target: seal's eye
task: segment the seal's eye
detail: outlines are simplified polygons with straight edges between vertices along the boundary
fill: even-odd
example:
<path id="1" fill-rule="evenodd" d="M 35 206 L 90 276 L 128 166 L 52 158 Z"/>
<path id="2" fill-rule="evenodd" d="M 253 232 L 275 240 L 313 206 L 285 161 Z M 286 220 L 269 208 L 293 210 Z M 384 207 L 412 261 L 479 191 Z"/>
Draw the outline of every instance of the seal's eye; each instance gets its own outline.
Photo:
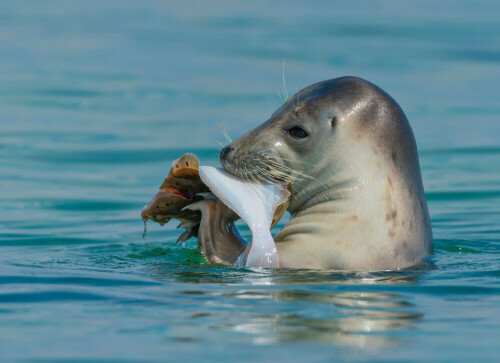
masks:
<path id="1" fill-rule="evenodd" d="M 305 130 L 298 126 L 295 126 L 287 130 L 288 134 L 294 138 L 301 139 L 305 138 L 309 135 L 308 134 Z"/>

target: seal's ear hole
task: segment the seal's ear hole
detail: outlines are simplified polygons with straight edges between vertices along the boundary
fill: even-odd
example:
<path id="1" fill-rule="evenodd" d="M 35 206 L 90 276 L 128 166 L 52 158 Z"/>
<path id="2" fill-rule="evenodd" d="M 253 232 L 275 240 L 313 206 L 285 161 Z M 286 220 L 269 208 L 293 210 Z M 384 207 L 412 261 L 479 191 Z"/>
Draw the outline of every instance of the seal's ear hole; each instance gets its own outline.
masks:
<path id="1" fill-rule="evenodd" d="M 338 117 L 334 116 L 330 119 L 331 126 L 334 127 L 337 122 L 337 118 Z"/>

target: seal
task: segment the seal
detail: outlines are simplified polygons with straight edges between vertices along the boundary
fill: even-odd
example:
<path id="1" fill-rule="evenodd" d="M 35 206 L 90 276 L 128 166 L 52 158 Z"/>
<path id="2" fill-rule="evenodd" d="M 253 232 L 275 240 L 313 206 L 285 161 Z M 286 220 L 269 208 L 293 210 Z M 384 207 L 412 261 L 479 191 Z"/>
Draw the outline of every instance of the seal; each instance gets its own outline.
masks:
<path id="1" fill-rule="evenodd" d="M 263 180 L 288 184 L 291 193 L 288 209 L 292 218 L 275 237 L 281 267 L 353 270 L 390 270 L 406 268 L 418 264 L 432 252 L 432 230 L 421 175 L 416 143 L 411 127 L 402 109 L 387 93 L 368 81 L 355 77 L 342 77 L 317 83 L 302 89 L 272 114 L 269 120 L 245 134 L 222 149 L 220 155 L 221 164 L 226 171 L 240 179 Z"/>

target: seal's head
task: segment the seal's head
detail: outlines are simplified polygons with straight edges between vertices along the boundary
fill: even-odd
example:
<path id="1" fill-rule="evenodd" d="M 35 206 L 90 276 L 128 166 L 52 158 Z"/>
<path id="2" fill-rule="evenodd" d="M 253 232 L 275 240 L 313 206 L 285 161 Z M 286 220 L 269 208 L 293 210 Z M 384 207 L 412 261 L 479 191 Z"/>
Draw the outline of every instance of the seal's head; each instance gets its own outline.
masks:
<path id="1" fill-rule="evenodd" d="M 428 252 L 432 243 L 428 213 L 421 178 L 416 143 L 410 126 L 401 108 L 389 95 L 375 85 L 356 77 L 342 77 L 317 83 L 302 89 L 271 115 L 269 120 L 231 143 L 222 150 L 220 156 L 222 166 L 230 173 L 240 178 L 257 179 L 269 179 L 290 184 L 292 193 L 288 209 L 294 216 L 330 201 L 329 211 L 350 216 L 369 229 L 380 224 L 386 225 L 380 231 L 380 238 L 409 240 L 410 228 L 419 230 L 417 238 L 425 239 L 421 250 Z"/>
<path id="2" fill-rule="evenodd" d="M 412 174 L 419 171 L 418 159 L 414 137 L 408 122 L 402 110 L 392 98 L 378 87 L 360 78 L 354 77 L 342 77 L 317 83 L 299 91 L 274 113 L 269 120 L 252 130 L 222 149 L 220 156 L 222 166 L 229 172 L 239 177 L 252 179 L 257 178 L 272 179 L 291 183 L 293 194 L 292 211 L 316 202 L 309 200 L 301 200 L 301 195 L 310 194 L 305 188 L 320 184 L 329 190 L 333 185 L 328 182 L 333 178 L 336 185 L 340 182 L 358 184 L 370 167 L 398 169 L 400 173 Z"/>

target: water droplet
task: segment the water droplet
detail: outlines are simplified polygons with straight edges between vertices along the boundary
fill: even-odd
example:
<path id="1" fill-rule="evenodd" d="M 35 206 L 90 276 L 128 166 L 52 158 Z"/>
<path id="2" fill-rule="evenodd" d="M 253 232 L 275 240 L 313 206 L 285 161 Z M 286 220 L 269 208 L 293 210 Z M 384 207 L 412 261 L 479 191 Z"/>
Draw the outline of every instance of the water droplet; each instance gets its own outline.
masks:
<path id="1" fill-rule="evenodd" d="M 144 224 L 144 229 L 142 237 L 144 239 L 148 238 L 147 237 L 147 219 L 145 219 L 143 220 Z"/>

